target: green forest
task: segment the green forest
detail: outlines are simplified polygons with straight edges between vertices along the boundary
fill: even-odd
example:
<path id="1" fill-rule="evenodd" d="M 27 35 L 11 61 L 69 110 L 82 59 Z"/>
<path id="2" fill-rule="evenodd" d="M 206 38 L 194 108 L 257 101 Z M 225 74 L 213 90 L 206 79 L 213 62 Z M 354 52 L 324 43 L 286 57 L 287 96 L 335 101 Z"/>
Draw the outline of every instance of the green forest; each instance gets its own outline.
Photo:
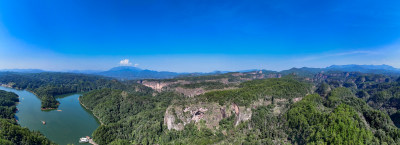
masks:
<path id="1" fill-rule="evenodd" d="M 398 127 L 400 123 L 400 79 L 396 76 L 377 74 L 368 74 L 356 72 L 327 72 L 323 73 L 293 70 L 279 78 L 259 78 L 263 73 L 246 73 L 239 75 L 234 73 L 206 76 L 187 77 L 163 80 L 145 80 L 161 83 L 170 83 L 171 88 L 158 91 L 142 84 L 138 81 L 124 81 L 93 75 L 62 73 L 0 73 L 0 83 L 19 89 L 25 89 L 35 93 L 42 101 L 42 108 L 52 108 L 57 107 L 57 95 L 78 92 L 87 92 L 78 99 L 100 120 L 101 124 L 93 133 L 94 142 L 101 144 L 250 144 L 400 144 L 400 131 Z M 17 125 L 14 118 L 15 104 L 19 100 L 15 94 L 2 91 L 0 96 L 1 114 L 2 144 L 22 144 L 26 143 L 53 144 L 37 132 L 32 132 Z M 189 90 L 203 88 L 206 92 L 190 97 L 173 89 L 179 87 Z M 207 111 L 187 112 L 184 109 L 200 107 Z M 176 129 L 166 122 L 173 116 L 172 126 L 182 124 L 182 129 Z M 192 120 L 196 115 L 203 117 L 196 121 Z"/>
<path id="2" fill-rule="evenodd" d="M 311 93 L 312 83 L 304 82 L 289 78 L 281 79 L 269 79 L 249 81 L 241 84 L 238 89 L 222 91 L 213 91 L 197 97 L 196 101 L 211 102 L 216 102 L 220 104 L 226 104 L 235 103 L 240 105 L 247 106 L 263 96 L 271 96 L 272 100 L 281 98 L 292 99 L 298 97 L 305 97 L 300 101 L 295 103 L 290 101 L 286 112 L 279 115 L 273 115 L 273 109 L 276 103 L 251 109 L 254 114 L 251 119 L 234 126 L 235 116 L 227 117 L 219 122 L 219 128 L 211 129 L 204 126 L 205 122 L 193 123 L 188 124 L 183 131 L 168 130 L 165 124 L 163 116 L 167 107 L 172 102 L 183 105 L 190 106 L 181 95 L 170 92 L 165 92 L 155 95 L 150 95 L 155 92 L 149 92 L 146 97 L 140 97 L 147 94 L 129 93 L 124 95 L 122 90 L 105 89 L 88 93 L 82 97 L 82 102 L 89 105 L 93 111 L 105 123 L 95 131 L 94 136 L 96 141 L 103 144 L 122 144 L 126 143 L 135 144 L 241 144 L 367 144 L 400 144 L 400 130 L 393 123 L 387 113 L 370 107 L 363 99 L 358 97 L 351 89 L 343 87 L 330 87 L 326 96 Z"/>

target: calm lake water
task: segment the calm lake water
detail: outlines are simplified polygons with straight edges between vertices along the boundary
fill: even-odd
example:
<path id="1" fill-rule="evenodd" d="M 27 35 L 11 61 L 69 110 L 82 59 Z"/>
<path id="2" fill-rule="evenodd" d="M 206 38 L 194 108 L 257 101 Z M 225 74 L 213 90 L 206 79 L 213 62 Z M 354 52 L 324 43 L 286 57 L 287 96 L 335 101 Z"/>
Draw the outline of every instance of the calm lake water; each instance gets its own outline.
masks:
<path id="1" fill-rule="evenodd" d="M 26 127 L 32 130 L 40 131 L 43 134 L 48 138 L 54 142 L 61 145 L 73 144 L 77 145 L 80 137 L 91 136 L 94 131 L 99 125 L 99 123 L 96 119 L 90 112 L 80 105 L 78 98 L 81 94 L 72 94 L 61 96 L 57 99 L 60 103 L 58 110 L 63 110 L 59 111 L 54 110 L 50 111 L 40 111 L 41 103 L 39 99 L 33 94 L 27 91 L 23 90 L 18 90 L 4 87 L 0 87 L 1 90 L 3 90 L 16 93 L 19 96 L 20 104 L 17 105 L 18 111 L 16 115 L 18 122 L 22 127 Z M 46 121 L 46 125 L 42 125 L 42 121 Z"/>

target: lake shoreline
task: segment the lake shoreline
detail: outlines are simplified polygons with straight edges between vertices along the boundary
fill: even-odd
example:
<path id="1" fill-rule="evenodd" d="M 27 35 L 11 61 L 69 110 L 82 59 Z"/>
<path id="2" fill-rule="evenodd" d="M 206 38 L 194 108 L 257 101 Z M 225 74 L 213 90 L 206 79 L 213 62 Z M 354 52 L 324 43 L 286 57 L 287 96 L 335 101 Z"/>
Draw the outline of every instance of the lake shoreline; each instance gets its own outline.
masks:
<path id="1" fill-rule="evenodd" d="M 91 114 L 96 117 L 98 121 L 99 121 L 101 125 L 105 125 L 104 124 L 97 115 L 95 115 L 92 111 L 92 110 L 87 107 L 80 101 L 80 97 L 78 97 L 78 100 L 81 105 L 86 109 L 92 112 L 91 113 Z"/>
<path id="2" fill-rule="evenodd" d="M 42 108 L 41 106 L 41 110 L 43 111 L 47 111 L 56 110 L 59 108 L 57 107 L 58 108 Z M 25 90 L 33 94 L 40 100 L 41 100 L 38 95 L 34 92 L 30 90 L 24 89 Z M 59 106 L 60 103 L 57 103 L 57 106 Z"/>
<path id="3" fill-rule="evenodd" d="M 30 90 L 26 89 L 23 89 L 10 86 L 12 85 L 6 84 L 0 84 L 0 86 L 13 89 L 20 90 L 25 90 L 33 94 L 40 100 L 41 100 L 38 95 L 34 92 Z M 41 108 L 42 111 L 46 111 L 57 110 L 58 108 L 59 107 L 55 108 Z M 59 104 L 60 103 L 57 103 L 57 107 Z"/>
<path id="4" fill-rule="evenodd" d="M 59 144 L 79 144 L 79 138 L 86 136 L 91 136 L 96 129 L 102 124 L 98 119 L 87 107 L 80 103 L 79 96 L 80 94 L 73 93 L 67 96 L 59 99 L 60 105 L 59 107 L 63 108 L 63 111 L 53 111 L 48 108 L 44 111 L 39 109 L 41 101 L 36 94 L 31 91 L 25 89 L 21 89 L 13 88 L 8 85 L 1 85 L 0 83 L 1 89 L 10 92 L 15 92 L 19 97 L 21 103 L 16 107 L 15 122 L 21 126 L 33 130 L 40 132 L 49 139 Z M 43 125 L 43 121 L 45 121 L 47 125 Z"/>
<path id="5" fill-rule="evenodd" d="M 14 87 L 10 86 L 12 85 L 6 84 L 0 84 L 0 86 L 13 89 L 20 90 L 25 90 L 20 88 Z"/>

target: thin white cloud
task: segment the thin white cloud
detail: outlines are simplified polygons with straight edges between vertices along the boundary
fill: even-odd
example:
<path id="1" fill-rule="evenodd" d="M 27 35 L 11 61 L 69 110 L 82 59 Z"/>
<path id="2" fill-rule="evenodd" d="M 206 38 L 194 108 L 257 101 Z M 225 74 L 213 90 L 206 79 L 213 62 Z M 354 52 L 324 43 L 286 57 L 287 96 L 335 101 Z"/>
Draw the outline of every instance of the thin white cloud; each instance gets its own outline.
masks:
<path id="1" fill-rule="evenodd" d="M 134 63 L 134 67 L 136 67 L 140 65 L 136 63 L 135 65 Z"/>
<path id="2" fill-rule="evenodd" d="M 348 51 L 346 52 L 342 52 L 327 54 L 323 54 L 315 55 L 304 57 L 299 59 L 298 61 L 309 61 L 322 59 L 326 58 L 342 56 L 351 55 L 364 54 L 369 55 L 373 54 L 377 54 L 377 52 L 371 51 Z"/>
<path id="3" fill-rule="evenodd" d="M 129 59 L 124 59 L 120 61 L 120 65 L 123 66 L 131 66 L 132 64 Z M 136 64 L 135 63 L 135 65 L 136 65 Z"/>
<path id="4" fill-rule="evenodd" d="M 330 56 L 342 56 L 346 55 L 361 54 L 377 54 L 377 52 L 371 51 L 349 51 L 347 52 L 335 53 Z"/>

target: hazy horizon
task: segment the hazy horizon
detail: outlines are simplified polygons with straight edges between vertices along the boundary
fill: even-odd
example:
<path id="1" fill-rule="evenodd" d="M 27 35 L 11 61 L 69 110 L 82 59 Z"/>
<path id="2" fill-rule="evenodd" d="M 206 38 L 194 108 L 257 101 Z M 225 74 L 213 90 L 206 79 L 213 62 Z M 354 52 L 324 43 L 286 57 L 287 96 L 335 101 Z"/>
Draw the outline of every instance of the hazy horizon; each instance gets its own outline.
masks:
<path id="1" fill-rule="evenodd" d="M 39 70 L 49 72 L 91 72 L 93 73 L 107 71 L 117 67 L 122 67 L 126 66 L 131 67 L 135 67 L 144 70 L 150 70 L 152 69 L 149 69 L 143 68 L 133 65 L 120 65 L 108 69 L 100 70 L 87 69 L 85 70 L 51 70 L 32 68 L 18 68 L 4 69 L 0 69 L 0 71 L 4 71 L 23 70 Z M 176 72 L 177 73 L 208 73 L 218 71 L 220 71 L 225 72 L 223 71 L 231 72 L 240 71 L 259 70 L 263 70 L 276 71 L 278 72 L 291 69 L 294 68 L 304 68 L 302 67 L 311 68 L 324 68 L 332 66 L 335 66 L 333 65 L 328 65 L 330 66 L 322 67 L 309 67 L 305 66 L 301 67 L 294 67 L 286 69 L 280 70 L 274 70 L 261 68 L 257 68 L 240 70 L 218 70 L 203 72 L 192 72 L 186 71 Z M 372 64 L 342 64 L 345 65 L 374 65 Z M 400 68 L 395 67 L 390 65 L 387 65 L 393 67 L 396 69 L 400 69 Z M 164 70 L 153 70 L 151 71 L 166 71 Z M 376 65 L 376 66 L 385 65 L 387 64 L 378 64 L 380 65 Z M 168 71 L 170 72 L 174 72 L 176 71 Z"/>
<path id="2" fill-rule="evenodd" d="M 399 1 L 391 0 L 384 3 L 372 1 L 337 1 L 329 2 L 312 0 L 307 2 L 289 1 L 214 1 L 210 2 L 200 1 L 151 2 L 141 1 L 108 2 L 92 1 L 45 1 L 32 2 L 24 1 L 0 1 L 0 69 L 39 69 L 53 71 L 80 70 L 106 70 L 121 65 L 121 60 L 130 59 L 125 65 L 135 66 L 145 69 L 161 71 L 182 72 L 193 72 L 232 71 L 254 69 L 263 69 L 279 71 L 296 67 L 326 67 L 332 65 L 361 64 L 374 65 L 386 64 L 400 69 L 400 21 Z"/>

